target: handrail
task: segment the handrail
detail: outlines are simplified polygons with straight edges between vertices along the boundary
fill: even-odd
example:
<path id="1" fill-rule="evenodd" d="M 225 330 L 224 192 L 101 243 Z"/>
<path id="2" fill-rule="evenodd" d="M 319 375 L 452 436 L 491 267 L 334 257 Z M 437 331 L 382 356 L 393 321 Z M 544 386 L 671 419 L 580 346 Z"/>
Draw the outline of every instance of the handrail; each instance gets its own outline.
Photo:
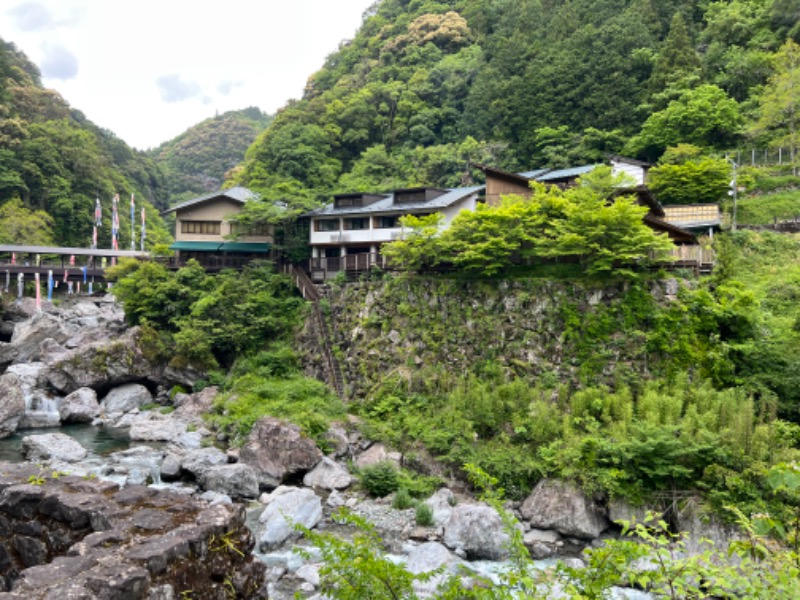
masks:
<path id="1" fill-rule="evenodd" d="M 280 267 L 284 273 L 291 276 L 296 286 L 301 293 L 303 298 L 311 302 L 313 315 L 320 335 L 318 339 L 323 357 L 326 362 L 332 385 L 340 398 L 344 398 L 344 389 L 343 378 L 340 367 L 331 349 L 330 334 L 328 327 L 319 305 L 321 295 L 306 273 L 295 265 L 285 263 Z"/>

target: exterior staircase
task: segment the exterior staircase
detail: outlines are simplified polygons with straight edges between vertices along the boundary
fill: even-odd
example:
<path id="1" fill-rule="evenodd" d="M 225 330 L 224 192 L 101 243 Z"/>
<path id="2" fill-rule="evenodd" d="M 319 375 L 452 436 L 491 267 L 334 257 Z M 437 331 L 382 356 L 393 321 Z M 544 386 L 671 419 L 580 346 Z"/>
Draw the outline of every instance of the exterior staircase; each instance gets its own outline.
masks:
<path id="1" fill-rule="evenodd" d="M 282 271 L 291 276 L 302 296 L 311 303 L 314 322 L 318 334 L 318 341 L 325 364 L 325 368 L 330 384 L 340 398 L 344 398 L 344 383 L 342 373 L 338 362 L 332 351 L 330 331 L 319 304 L 321 297 L 319 292 L 304 270 L 295 265 L 283 264 Z"/>

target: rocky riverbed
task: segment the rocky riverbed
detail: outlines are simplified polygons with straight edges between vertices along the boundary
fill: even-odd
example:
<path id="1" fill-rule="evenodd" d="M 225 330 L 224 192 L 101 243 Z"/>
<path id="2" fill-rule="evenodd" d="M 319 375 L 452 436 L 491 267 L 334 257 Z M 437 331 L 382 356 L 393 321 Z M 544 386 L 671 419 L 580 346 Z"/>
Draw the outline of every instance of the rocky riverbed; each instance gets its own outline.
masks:
<path id="1" fill-rule="evenodd" d="M 292 550 L 304 543 L 291 524 L 349 534 L 330 519 L 333 511 L 344 505 L 374 524 L 391 554 L 415 573 L 444 567 L 444 574 L 466 567 L 491 579 L 503 570 L 509 547 L 498 513 L 456 488 L 442 488 L 426 501 L 434 517 L 431 527 L 417 526 L 413 510 L 393 510 L 390 497 L 376 500 L 367 497 L 358 487 L 348 465 L 360 468 L 386 461 L 402 464 L 404 456 L 362 437 L 355 421 L 333 426 L 327 436 L 334 450 L 327 457 L 294 424 L 268 417 L 258 421 L 241 449 L 225 448 L 203 420 L 217 392 L 213 386 L 194 393 L 175 392 L 177 383 L 189 389 L 199 374 L 174 370 L 149 363 L 138 344 L 138 330 L 126 328 L 122 311 L 109 296 L 36 312 L 31 304 L 12 305 L 0 327 L 9 341 L 0 343 L 0 437 L 18 436 L 19 466 L 0 464 L 0 472 L 29 473 L 32 483 L 21 483 L 49 491 L 62 476 L 72 483 L 94 481 L 117 490 L 145 489 L 161 498 L 152 510 L 171 511 L 164 498 L 183 498 L 200 512 L 220 507 L 246 520 L 253 533 L 252 543 L 241 542 L 265 568 L 266 584 L 239 597 L 292 598 L 297 590 L 309 597 L 318 597 L 320 556 L 312 550 L 306 559 Z M 602 505 L 566 483 L 542 480 L 524 502 L 508 505 L 518 520 L 531 556 L 547 569 L 557 557 L 581 565 L 580 551 L 619 530 L 614 521 L 631 518 L 637 511 L 623 504 Z M 31 589 L 28 582 L 47 565 L 78 553 L 75 541 L 62 553 L 50 549 L 24 561 L 17 546 L 5 549 L 16 565 L 3 576 L 13 595 Z M 77 423 L 115 432 L 128 440 L 128 447 L 105 453 L 87 447 L 69 435 L 69 425 Z M 0 520 L 12 514 L 3 506 L 16 487 L 10 484 L 0 491 Z M 619 598 L 647 597 L 635 590 L 615 590 Z M 435 583 L 420 584 L 419 594 L 430 593 Z M 108 529 L 92 525 L 95 535 Z M 28 435 L 27 427 L 41 428 Z M 158 587 L 156 578 L 147 589 Z"/>

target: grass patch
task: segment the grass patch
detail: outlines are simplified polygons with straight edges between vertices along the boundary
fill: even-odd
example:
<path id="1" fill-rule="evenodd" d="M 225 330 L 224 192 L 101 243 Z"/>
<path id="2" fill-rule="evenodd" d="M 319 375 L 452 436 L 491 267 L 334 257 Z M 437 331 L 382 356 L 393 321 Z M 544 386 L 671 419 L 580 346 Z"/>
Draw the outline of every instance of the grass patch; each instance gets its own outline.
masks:
<path id="1" fill-rule="evenodd" d="M 800 189 L 789 191 L 785 191 L 757 196 L 750 196 L 738 199 L 737 214 L 737 222 L 741 225 L 767 225 L 777 221 L 786 220 L 800 217 Z M 729 201 L 727 208 L 727 213 L 732 213 L 732 205 Z"/>

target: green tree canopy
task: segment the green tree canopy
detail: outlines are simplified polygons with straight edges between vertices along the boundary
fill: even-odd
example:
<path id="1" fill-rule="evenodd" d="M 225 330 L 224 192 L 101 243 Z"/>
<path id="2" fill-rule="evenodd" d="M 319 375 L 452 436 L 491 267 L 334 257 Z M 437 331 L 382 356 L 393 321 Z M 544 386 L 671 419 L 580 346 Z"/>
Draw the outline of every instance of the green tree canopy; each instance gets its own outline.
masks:
<path id="1" fill-rule="evenodd" d="M 54 227 L 54 220 L 47 212 L 40 210 L 31 210 L 25 207 L 20 199 L 15 197 L 0 206 L 0 243 L 7 244 L 27 245 L 50 246 L 54 245 L 53 231 Z"/>

